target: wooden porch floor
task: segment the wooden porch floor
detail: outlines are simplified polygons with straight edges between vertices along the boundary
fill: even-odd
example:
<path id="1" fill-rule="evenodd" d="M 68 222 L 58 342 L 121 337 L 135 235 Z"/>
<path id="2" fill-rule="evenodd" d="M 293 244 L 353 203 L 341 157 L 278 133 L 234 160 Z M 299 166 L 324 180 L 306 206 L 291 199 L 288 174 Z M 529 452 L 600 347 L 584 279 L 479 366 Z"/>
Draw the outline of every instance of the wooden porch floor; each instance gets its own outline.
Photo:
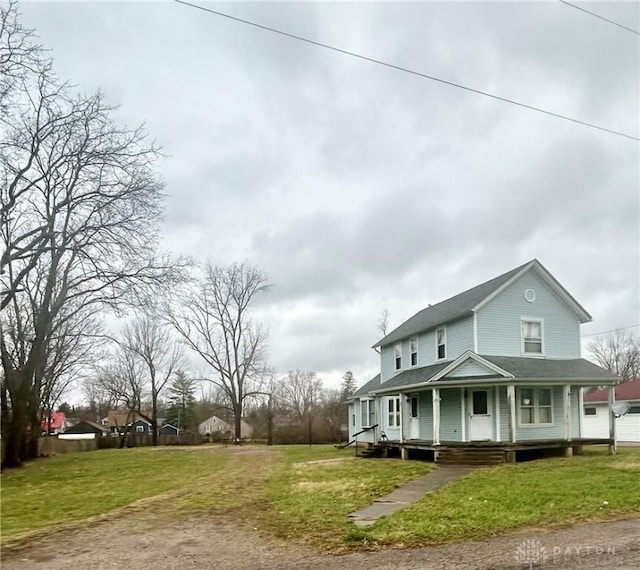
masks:
<path id="1" fill-rule="evenodd" d="M 403 442 L 396 440 L 381 441 L 375 446 L 385 455 L 399 455 L 405 459 L 413 457 L 432 458 L 434 462 L 452 464 L 495 464 L 533 459 L 557 455 L 570 456 L 581 453 L 584 445 L 602 445 L 613 446 L 613 441 L 609 439 L 591 438 L 581 438 L 569 441 L 561 439 L 538 441 L 520 441 L 516 443 L 487 441 L 466 442 L 443 441 L 438 445 L 434 445 L 433 441 L 425 440 L 407 440 Z"/>

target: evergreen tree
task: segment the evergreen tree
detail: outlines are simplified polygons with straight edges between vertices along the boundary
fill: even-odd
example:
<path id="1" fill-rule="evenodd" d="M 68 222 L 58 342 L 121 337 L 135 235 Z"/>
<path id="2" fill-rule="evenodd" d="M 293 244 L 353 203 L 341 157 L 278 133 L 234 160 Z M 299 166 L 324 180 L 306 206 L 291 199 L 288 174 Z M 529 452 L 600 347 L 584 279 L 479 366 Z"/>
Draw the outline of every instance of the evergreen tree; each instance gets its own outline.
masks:
<path id="1" fill-rule="evenodd" d="M 197 422 L 195 393 L 196 389 L 196 381 L 187 377 L 186 373 L 182 371 L 178 371 L 169 389 L 167 401 L 168 404 L 166 416 L 166 422 L 182 429 L 194 428 Z"/>
<path id="2" fill-rule="evenodd" d="M 357 383 L 354 377 L 352 372 L 349 370 L 345 372 L 340 388 L 340 398 L 343 402 L 357 390 Z"/>

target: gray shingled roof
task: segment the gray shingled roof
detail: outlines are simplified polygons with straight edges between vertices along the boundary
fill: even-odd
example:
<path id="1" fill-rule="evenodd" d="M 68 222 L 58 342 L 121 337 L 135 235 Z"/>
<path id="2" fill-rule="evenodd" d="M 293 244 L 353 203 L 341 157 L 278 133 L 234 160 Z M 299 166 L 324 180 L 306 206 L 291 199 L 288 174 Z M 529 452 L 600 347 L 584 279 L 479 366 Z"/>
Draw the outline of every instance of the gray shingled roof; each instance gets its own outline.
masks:
<path id="1" fill-rule="evenodd" d="M 584 359 L 557 360 L 519 357 L 489 356 L 479 355 L 483 358 L 513 375 L 515 381 L 531 379 L 542 380 L 590 380 L 615 381 L 620 379 L 607 370 L 600 367 Z M 366 391 L 386 391 L 393 388 L 401 388 L 426 382 L 444 368 L 452 363 L 450 361 L 424 367 L 407 370 L 398 374 L 384 383 L 379 383 L 377 388 L 370 388 Z M 445 377 L 437 381 L 439 385 L 452 381 L 460 382 L 466 380 L 470 382 L 490 381 L 504 378 L 496 373 L 491 375 L 449 378 Z"/>
<path id="2" fill-rule="evenodd" d="M 445 367 L 451 364 L 451 361 L 447 361 L 423 367 L 411 369 L 401 372 L 390 379 L 379 385 L 379 389 L 383 389 L 385 390 L 396 387 L 400 388 L 404 386 L 412 385 L 428 381 L 432 377 Z"/>
<path id="3" fill-rule="evenodd" d="M 374 348 L 392 343 L 437 326 L 444 323 L 454 321 L 470 314 L 473 308 L 508 281 L 532 261 L 529 261 L 521 266 L 441 302 L 421 310 L 375 344 Z"/>
<path id="4" fill-rule="evenodd" d="M 378 374 L 368 382 L 353 393 L 348 399 L 349 400 L 362 396 L 366 396 L 369 392 L 376 389 L 380 387 L 381 374 Z"/>
<path id="5" fill-rule="evenodd" d="M 609 371 L 583 358 L 563 360 L 517 357 L 487 356 L 482 357 L 512 374 L 517 378 L 554 379 L 612 380 L 620 380 L 617 376 Z"/>

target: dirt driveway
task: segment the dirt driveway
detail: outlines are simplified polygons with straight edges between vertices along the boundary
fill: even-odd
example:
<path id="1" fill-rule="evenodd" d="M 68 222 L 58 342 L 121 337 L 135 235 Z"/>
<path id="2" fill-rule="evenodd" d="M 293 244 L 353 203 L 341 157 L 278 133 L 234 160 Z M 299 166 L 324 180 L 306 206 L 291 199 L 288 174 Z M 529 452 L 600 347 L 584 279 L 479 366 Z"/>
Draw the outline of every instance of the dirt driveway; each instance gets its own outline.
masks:
<path id="1" fill-rule="evenodd" d="M 63 531 L 32 543 L 25 549 L 2 556 L 2 570 L 49 570 L 57 568 L 68 570 L 207 570 L 211 569 L 252 570 L 256 569 L 297 570 L 311 569 L 324 570 L 420 569 L 461 570 L 542 568 L 549 569 L 606 568 L 640 568 L 640 519 L 577 526 L 572 528 L 552 531 L 531 531 L 475 542 L 416 549 L 361 552 L 338 556 L 322 555 L 263 536 L 249 526 L 241 527 L 221 519 L 199 518 L 175 523 L 144 521 L 126 516 L 74 531 Z"/>

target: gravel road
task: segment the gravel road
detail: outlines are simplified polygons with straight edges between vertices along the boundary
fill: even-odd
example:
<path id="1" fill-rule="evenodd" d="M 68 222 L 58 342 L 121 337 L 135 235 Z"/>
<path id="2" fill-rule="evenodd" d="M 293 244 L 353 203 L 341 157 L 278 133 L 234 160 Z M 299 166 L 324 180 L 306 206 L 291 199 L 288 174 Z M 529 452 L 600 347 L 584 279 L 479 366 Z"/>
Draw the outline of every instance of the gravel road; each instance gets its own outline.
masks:
<path id="1" fill-rule="evenodd" d="M 169 524 L 124 517 L 72 531 L 64 531 L 33 542 L 25 549 L 7 554 L 2 559 L 2 570 L 50 570 L 55 567 L 70 570 L 207 570 L 211 569 L 248 570 L 266 569 L 283 570 L 416 570 L 420 569 L 451 570 L 537 569 L 640 568 L 640 519 L 581 525 L 566 529 L 529 531 L 480 541 L 413 549 L 360 552 L 341 555 L 320 555 L 308 549 L 263 536 L 250 527 L 239 527 L 220 519 L 201 518 Z"/>

